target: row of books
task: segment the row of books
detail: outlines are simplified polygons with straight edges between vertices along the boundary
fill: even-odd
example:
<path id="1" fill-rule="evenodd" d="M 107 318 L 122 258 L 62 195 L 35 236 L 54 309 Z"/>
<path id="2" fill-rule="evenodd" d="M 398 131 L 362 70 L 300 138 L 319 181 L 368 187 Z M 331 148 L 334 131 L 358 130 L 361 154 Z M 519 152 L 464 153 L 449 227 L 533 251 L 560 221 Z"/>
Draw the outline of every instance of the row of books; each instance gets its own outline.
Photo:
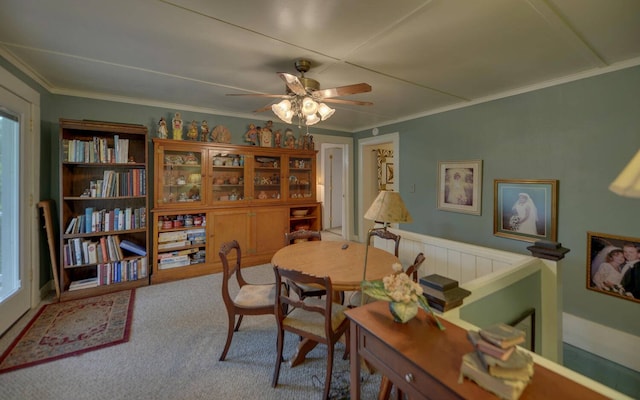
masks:
<path id="1" fill-rule="evenodd" d="M 495 394 L 502 399 L 514 400 L 518 399 L 533 377 L 534 371 L 534 364 L 532 356 L 526 351 L 516 346 L 526 340 L 524 332 L 509 325 L 500 323 L 477 331 L 468 331 L 468 339 L 473 344 L 475 352 L 464 354 L 461 367 L 461 377 L 466 377 L 485 389 Z"/>
<path id="2" fill-rule="evenodd" d="M 158 250 L 166 250 L 178 248 L 192 245 L 205 244 L 206 242 L 206 237 L 205 228 L 198 228 L 188 229 L 179 231 L 163 232 L 159 233 L 158 238 Z"/>
<path id="3" fill-rule="evenodd" d="M 134 208 L 128 207 L 123 209 L 117 208 L 110 210 L 103 209 L 101 210 L 96 210 L 92 207 L 86 207 L 83 215 L 78 215 L 70 220 L 65 230 L 65 234 L 93 233 L 98 232 L 103 232 L 127 230 L 145 228 L 146 226 L 146 207 Z"/>
<path id="4" fill-rule="evenodd" d="M 131 169 L 126 171 L 121 171 L 107 170 L 103 171 L 103 179 L 93 180 L 89 182 L 89 188 L 88 197 L 97 198 L 131 196 L 142 196 L 146 195 L 146 171 L 143 169 Z"/>
<path id="5" fill-rule="evenodd" d="M 190 248 L 177 251 L 162 253 L 158 255 L 158 269 L 167 269 L 181 267 L 205 262 L 206 253 L 203 249 L 197 248 Z"/>
<path id="6" fill-rule="evenodd" d="M 123 260 L 125 257 L 122 248 L 136 255 L 142 256 L 146 256 L 146 249 L 143 247 L 129 241 L 121 241 L 117 235 L 111 236 L 105 236 L 96 241 L 80 238 L 73 238 L 68 240 L 63 247 L 64 253 L 63 260 L 65 266 L 75 266 L 106 263 L 110 262 Z"/>
<path id="7" fill-rule="evenodd" d="M 113 136 L 113 147 L 109 147 L 108 139 L 104 138 L 93 137 L 92 140 L 64 139 L 62 143 L 63 147 L 63 161 L 70 162 L 93 163 L 127 163 L 129 160 L 129 139 L 120 139 L 118 134 Z"/>
<path id="8" fill-rule="evenodd" d="M 147 257 L 135 259 L 118 261 L 110 263 L 99 264 L 97 267 L 97 275 L 98 276 L 70 282 L 69 291 L 71 291 L 112 284 L 142 279 L 148 277 L 148 266 Z"/>

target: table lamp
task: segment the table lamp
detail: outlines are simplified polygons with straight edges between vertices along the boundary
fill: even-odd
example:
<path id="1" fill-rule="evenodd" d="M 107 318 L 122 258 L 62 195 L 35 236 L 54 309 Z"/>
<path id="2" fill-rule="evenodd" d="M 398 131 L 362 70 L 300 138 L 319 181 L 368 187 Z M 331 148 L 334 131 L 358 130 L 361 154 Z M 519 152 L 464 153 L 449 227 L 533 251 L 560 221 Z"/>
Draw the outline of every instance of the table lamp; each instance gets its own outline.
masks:
<path id="1" fill-rule="evenodd" d="M 640 149 L 634 157 L 618 176 L 611 184 L 608 189 L 621 196 L 635 198 L 640 198 Z"/>
<path id="2" fill-rule="evenodd" d="M 399 193 L 392 191 L 388 191 L 382 190 L 378 195 L 365 214 L 363 218 L 384 224 L 382 229 L 387 229 L 388 225 L 392 223 L 408 223 L 412 222 L 412 218 L 409 213 Z M 372 228 L 368 231 L 364 262 L 363 281 L 366 280 L 367 263 L 370 232 L 377 228 Z M 361 295 L 361 306 L 364 302 L 364 295 Z"/>

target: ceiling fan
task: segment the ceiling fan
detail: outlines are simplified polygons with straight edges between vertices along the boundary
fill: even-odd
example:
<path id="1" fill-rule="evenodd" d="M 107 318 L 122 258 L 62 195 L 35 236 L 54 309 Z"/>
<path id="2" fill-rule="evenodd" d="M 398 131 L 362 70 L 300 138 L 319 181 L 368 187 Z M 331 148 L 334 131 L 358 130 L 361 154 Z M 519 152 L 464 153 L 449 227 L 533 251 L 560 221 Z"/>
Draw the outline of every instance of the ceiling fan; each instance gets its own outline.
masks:
<path id="1" fill-rule="evenodd" d="M 371 86 L 366 83 L 361 83 L 326 89 L 320 89 L 319 81 L 303 76 L 311 67 L 311 61 L 304 59 L 299 59 L 294 63 L 296 70 L 300 73 L 300 77 L 284 72 L 277 73 L 284 81 L 286 85 L 286 94 L 226 94 L 230 96 L 249 96 L 275 98 L 282 98 L 283 100 L 276 104 L 270 105 L 254 111 L 261 112 L 271 109 L 283 122 L 292 123 L 293 117 L 298 117 L 299 125 L 304 124 L 309 126 L 328 119 L 336 110 L 331 108 L 325 103 L 364 105 L 370 105 L 374 103 L 363 101 L 336 99 L 336 97 L 368 92 L 372 90 Z"/>

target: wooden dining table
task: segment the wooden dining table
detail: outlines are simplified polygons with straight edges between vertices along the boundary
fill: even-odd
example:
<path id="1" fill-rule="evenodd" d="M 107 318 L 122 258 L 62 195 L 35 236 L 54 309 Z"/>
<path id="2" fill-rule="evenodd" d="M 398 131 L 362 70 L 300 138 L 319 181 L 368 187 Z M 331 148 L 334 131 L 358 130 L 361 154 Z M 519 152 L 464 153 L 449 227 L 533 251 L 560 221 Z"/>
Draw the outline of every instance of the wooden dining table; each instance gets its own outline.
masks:
<path id="1" fill-rule="evenodd" d="M 295 270 L 322 277 L 326 276 L 330 277 L 334 293 L 333 298 L 339 299 L 338 293 L 346 291 L 358 291 L 363 277 L 365 257 L 365 251 L 367 255 L 366 280 L 378 280 L 389 274 L 393 273 L 392 264 L 401 262 L 395 255 L 384 250 L 369 246 L 367 250 L 366 244 L 348 241 L 306 241 L 283 247 L 274 254 L 271 261 L 273 265 L 286 269 Z M 289 363 L 293 367 L 303 362 L 306 354 L 318 344 L 305 338 L 299 345 L 296 353 Z"/>

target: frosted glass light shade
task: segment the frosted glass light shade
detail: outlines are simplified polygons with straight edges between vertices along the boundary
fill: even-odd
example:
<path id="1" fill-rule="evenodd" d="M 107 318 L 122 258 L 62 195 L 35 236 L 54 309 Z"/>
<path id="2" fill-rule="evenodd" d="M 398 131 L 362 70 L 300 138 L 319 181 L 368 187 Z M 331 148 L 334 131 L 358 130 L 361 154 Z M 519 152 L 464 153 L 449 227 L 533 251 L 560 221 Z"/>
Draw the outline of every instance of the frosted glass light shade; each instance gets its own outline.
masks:
<path id="1" fill-rule="evenodd" d="M 640 149 L 633 158 L 612 183 L 609 187 L 611 191 L 621 196 L 635 198 L 640 198 Z"/>
<path id="2" fill-rule="evenodd" d="M 301 111 L 304 115 L 308 116 L 316 113 L 318 109 L 318 103 L 313 100 L 313 99 L 309 97 L 305 97 L 302 102 L 302 107 Z"/>
<path id="3" fill-rule="evenodd" d="M 291 123 L 293 115 L 293 111 L 291 109 L 291 101 L 285 99 L 280 102 L 276 104 L 272 105 L 272 110 L 276 116 L 282 120 L 287 123 Z"/>
<path id="4" fill-rule="evenodd" d="M 312 114 L 306 117 L 306 125 L 309 126 L 313 125 L 319 122 L 320 120 L 320 119 L 317 114 Z"/>
<path id="5" fill-rule="evenodd" d="M 321 103 L 318 108 L 318 113 L 320 114 L 321 118 L 323 121 L 327 119 L 333 115 L 335 111 L 335 109 L 333 109 L 326 105 L 325 103 Z"/>

